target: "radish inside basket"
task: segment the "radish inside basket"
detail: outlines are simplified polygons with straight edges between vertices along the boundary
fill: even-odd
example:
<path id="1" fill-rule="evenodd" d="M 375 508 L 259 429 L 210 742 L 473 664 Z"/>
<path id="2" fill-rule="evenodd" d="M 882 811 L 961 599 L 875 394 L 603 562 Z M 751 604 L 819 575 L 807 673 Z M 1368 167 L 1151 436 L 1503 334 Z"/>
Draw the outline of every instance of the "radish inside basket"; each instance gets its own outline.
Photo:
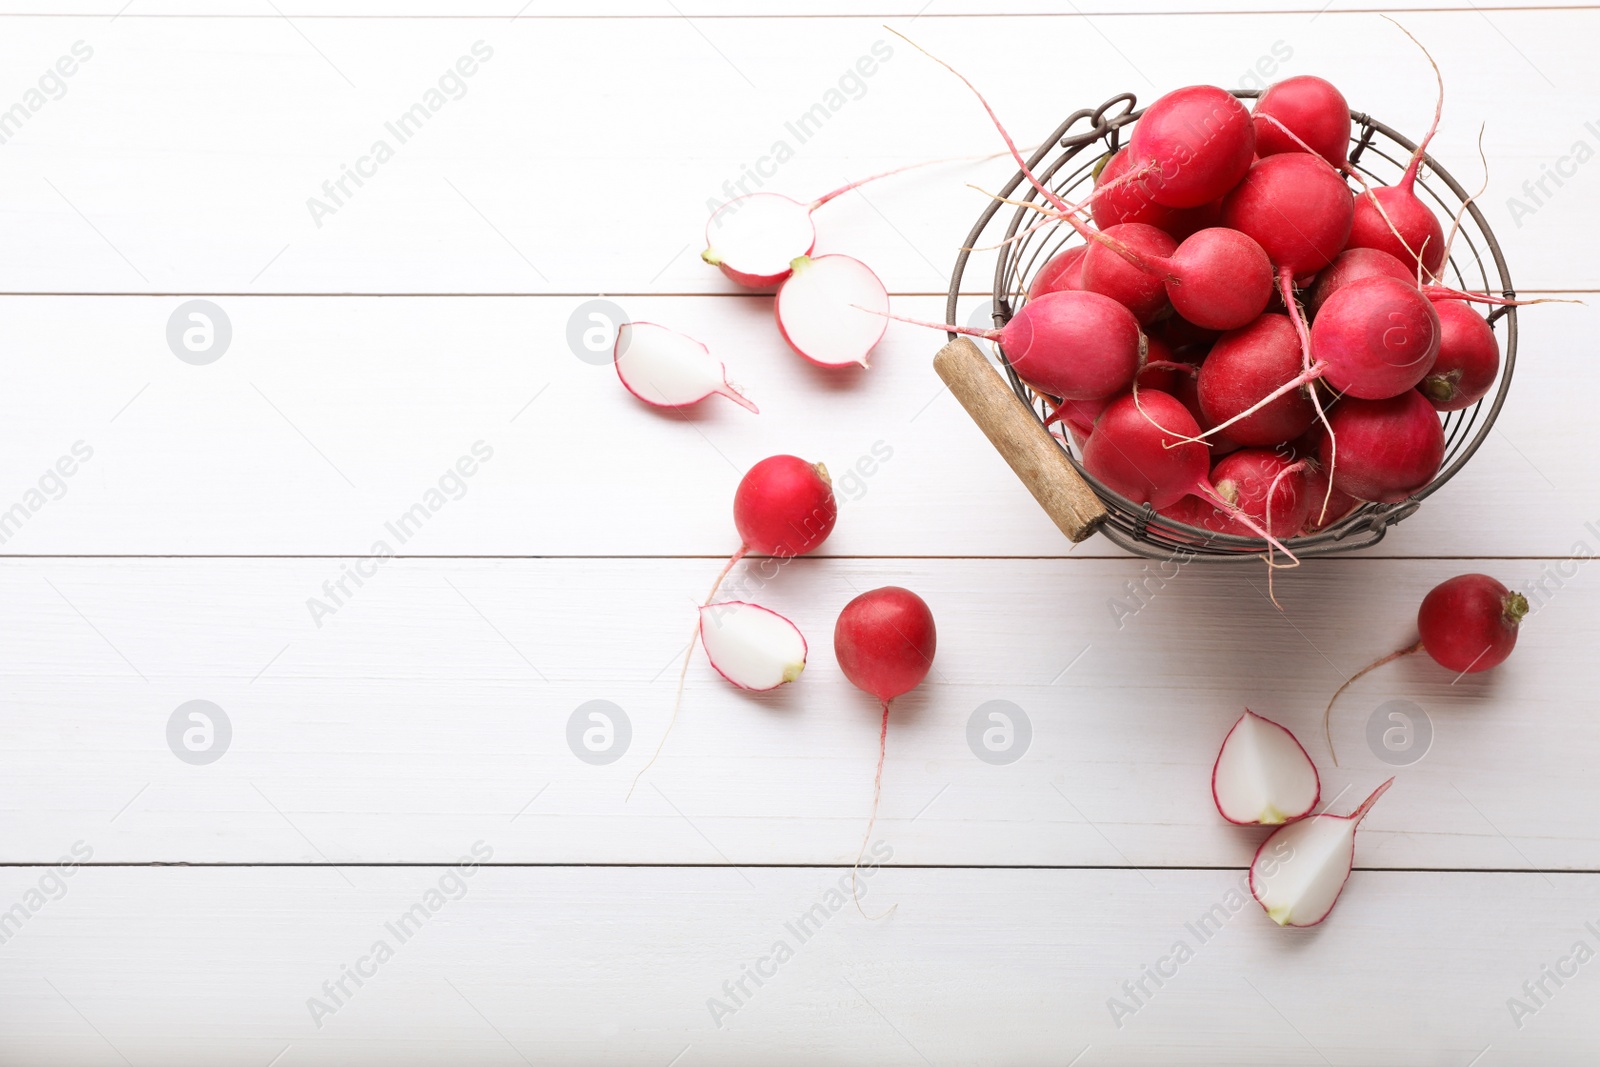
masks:
<path id="1" fill-rule="evenodd" d="M 985 209 L 963 244 L 969 250 L 959 253 L 948 295 L 945 321 L 1000 327 L 1026 302 L 1030 285 L 1056 255 L 1084 242 L 1072 226 L 1026 207 L 1013 207 L 996 200 Z M 1464 465 L 1487 436 L 1505 398 L 1514 367 L 1517 337 L 1516 307 L 1498 305 L 1486 315 L 1501 350 L 1499 375 L 1482 400 L 1460 410 L 1441 413 L 1445 443 L 1444 460 L 1431 482 L 1398 503 L 1364 503 L 1324 528 L 1284 542 L 1299 557 L 1363 548 L 1380 540 L 1389 526 L 1409 516 Z M 1266 545 L 1256 537 L 1212 532 L 1119 495 L 1084 471 L 1079 438 L 1063 420 L 1048 424 L 1059 446 L 1105 504 L 1108 515 L 1100 530 L 1120 546 L 1153 559 L 1179 555 L 1223 559 L 1257 558 Z M 1093 189 L 1096 176 L 1114 152 L 1126 144 L 1140 116 L 1133 94 L 1120 94 L 1098 107 L 1074 112 L 1029 160 L 1030 170 L 1067 202 L 1082 202 Z M 1448 225 L 1459 214 L 1449 259 L 1440 272 L 1440 283 L 1456 289 L 1512 297 L 1515 293 L 1499 246 L 1481 212 L 1458 182 L 1427 156 L 1414 191 Z M 1351 165 L 1373 186 L 1396 183 L 1417 145 L 1368 115 L 1352 111 Z M 985 308 L 957 319 L 963 280 L 972 269 L 967 288 L 983 274 L 973 258 L 994 257 L 990 302 Z M 1054 410 L 1054 399 L 1040 395 L 1019 377 L 998 344 L 994 348 L 1011 386 L 1043 424 Z M 1039 203 L 1044 200 L 1019 170 L 1000 193 L 1008 199 Z M 1243 89 L 1233 94 L 1248 101 L 1260 93 Z"/>

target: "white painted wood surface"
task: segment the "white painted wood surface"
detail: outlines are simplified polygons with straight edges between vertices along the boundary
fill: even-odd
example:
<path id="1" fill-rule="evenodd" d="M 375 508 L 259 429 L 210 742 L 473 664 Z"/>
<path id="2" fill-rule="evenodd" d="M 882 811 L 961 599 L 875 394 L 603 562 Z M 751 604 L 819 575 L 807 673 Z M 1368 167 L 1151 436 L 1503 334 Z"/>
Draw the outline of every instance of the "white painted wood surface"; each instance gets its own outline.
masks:
<path id="1" fill-rule="evenodd" d="M 706 208 L 882 39 L 894 52 L 765 185 L 804 197 L 905 161 L 995 149 L 981 112 L 943 72 L 880 29 L 885 19 L 963 66 L 1025 141 L 1113 92 L 1315 71 L 1344 84 L 1354 104 L 1416 133 L 1431 111 L 1431 78 L 1416 52 L 1378 17 L 1310 4 L 979 4 L 536 3 L 348 0 L 330 4 L 0 4 L 0 114 L 38 88 L 44 102 L 0 144 L 0 382 L 0 737 L 0 1064 L 800 1063 L 1579 1064 L 1592 1062 L 1599 981 L 1574 945 L 1600 950 L 1600 743 L 1593 721 L 1600 485 L 1591 470 L 1594 309 L 1557 304 L 1527 311 L 1515 388 L 1495 434 L 1469 468 L 1374 551 L 1278 575 L 1279 614 L 1259 568 L 1186 568 L 1166 580 L 1097 539 L 1070 551 L 929 371 L 940 335 L 896 324 L 866 373 L 827 374 L 802 366 L 774 334 L 768 297 L 740 294 L 697 260 Z M 1517 225 L 1506 201 L 1583 144 L 1600 146 L 1592 54 L 1600 10 L 1517 4 L 1403 14 L 1439 57 L 1450 93 L 1436 154 L 1472 186 L 1480 120 L 1492 179 L 1483 201 L 1523 289 L 1600 291 L 1592 237 L 1599 170 L 1583 164 Z M 696 658 L 680 722 L 631 801 L 626 790 L 664 731 L 692 605 L 734 544 L 728 502 L 741 470 L 776 450 L 825 460 L 836 474 L 843 518 L 820 556 L 732 585 L 796 619 L 813 651 L 800 683 L 765 697 L 734 693 Z M 1326 927 L 1292 933 L 1226 901 L 1261 835 L 1219 823 L 1206 788 L 1216 744 L 1245 703 L 1294 727 L 1317 760 L 1336 811 L 1391 773 L 1400 779 L 1362 830 L 1355 879 Z M 820 246 L 872 262 L 906 314 L 936 318 L 956 246 L 1006 164 L 946 165 L 870 187 L 819 214 Z M 924 593 L 941 626 L 935 674 L 894 706 L 878 836 L 893 853 L 866 897 L 874 922 L 826 898 L 861 846 L 876 751 L 876 709 L 839 676 L 828 635 L 838 608 L 859 590 L 893 582 Z M 1517 655 L 1490 675 L 1458 680 L 1419 659 L 1368 677 L 1340 705 L 1335 769 L 1320 738 L 1321 705 L 1346 674 L 1410 639 L 1415 602 L 1437 579 L 1472 569 L 1539 591 Z M 705 339 L 764 410 L 758 417 L 713 400 L 686 419 L 644 410 L 566 340 L 572 314 L 596 295 Z M 412 140 L 318 227 L 305 204 L 480 41 L 493 51 Z M 197 296 L 221 305 L 233 329 L 228 352 L 205 367 L 173 358 L 168 319 Z M 174 709 L 195 699 L 221 707 L 232 737 L 215 763 L 183 763 L 167 746 Z M 567 730 L 590 700 L 620 707 L 632 737 L 615 763 L 579 760 Z M 967 738 L 992 700 L 1031 730 L 1016 763 L 984 763 Z M 319 1027 L 306 1003 L 387 936 L 398 950 Z M 788 936 L 796 954 L 718 1026 L 706 1002 Z M 1419 759 L 1368 743 L 1396 710 L 1432 733 Z M 477 841 L 493 852 L 453 900 L 425 897 Z M 1151 996 L 1123 991 L 1183 940 L 1196 951 Z M 783 925 L 821 900 L 827 924 L 803 945 Z M 421 900 L 429 918 L 403 946 L 384 926 Z M 93 52 L 59 83 L 38 81 L 80 40 Z M 1220 901 L 1227 923 L 1204 940 L 1188 927 Z M 388 528 L 421 502 L 429 517 L 403 539 Z"/>

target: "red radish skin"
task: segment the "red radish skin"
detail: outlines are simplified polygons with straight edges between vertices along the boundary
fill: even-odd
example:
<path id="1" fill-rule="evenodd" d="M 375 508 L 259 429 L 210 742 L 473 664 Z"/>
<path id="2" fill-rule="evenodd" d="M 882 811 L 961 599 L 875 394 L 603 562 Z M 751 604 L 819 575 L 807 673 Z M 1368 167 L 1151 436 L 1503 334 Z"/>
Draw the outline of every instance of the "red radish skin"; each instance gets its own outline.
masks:
<path id="1" fill-rule="evenodd" d="M 1418 388 L 1437 411 L 1448 412 L 1467 408 L 1481 400 L 1495 383 L 1500 368 L 1500 349 L 1493 330 L 1485 319 L 1464 302 L 1446 299 L 1433 304 L 1441 323 L 1441 337 L 1438 357 Z"/>
<path id="2" fill-rule="evenodd" d="M 1051 292 L 1082 289 L 1081 276 L 1083 261 L 1089 245 L 1075 244 L 1054 255 L 1037 273 L 1028 287 L 1027 298 L 1032 300 Z"/>
<path id="3" fill-rule="evenodd" d="M 1319 448 L 1319 464 L 1332 471 L 1332 486 L 1361 501 L 1392 503 L 1403 501 L 1428 484 L 1438 472 L 1445 452 L 1445 437 L 1436 411 L 1420 393 L 1413 389 L 1391 398 L 1378 400 L 1342 399 L 1328 415 L 1337 447 L 1337 464 L 1332 453 L 1333 443 L 1324 435 Z"/>
<path id="4" fill-rule="evenodd" d="M 1136 124 L 1129 144 L 1130 166 L 1153 168 L 1145 182 L 1155 203 L 1172 208 L 1195 208 L 1220 198 L 1236 185 L 1250 168 L 1255 148 L 1255 129 L 1248 111 L 1230 92 L 1214 86 L 1201 85 L 1182 88 L 1166 94 L 1147 107 Z"/>
<path id="5" fill-rule="evenodd" d="M 1322 305 L 1338 290 L 1355 281 L 1375 275 L 1388 276 L 1415 286 L 1415 271 L 1409 269 L 1398 259 L 1384 251 L 1367 248 L 1347 248 L 1338 255 L 1329 266 L 1319 272 L 1306 297 L 1305 304 L 1307 313 L 1313 319 Z"/>
<path id="6" fill-rule="evenodd" d="M 761 460 L 746 472 L 735 491 L 733 507 L 734 523 L 742 542 L 720 571 L 701 606 L 711 605 L 720 586 L 735 565 L 750 551 L 784 560 L 813 551 L 825 541 L 837 523 L 837 504 L 826 467 L 791 455 L 777 455 Z M 634 778 L 628 796 L 659 756 L 676 721 L 697 637 L 701 637 L 701 617 L 698 613 L 681 667 L 672 714 L 655 752 Z"/>
<path id="7" fill-rule="evenodd" d="M 776 455 L 756 463 L 741 480 L 734 495 L 734 521 L 743 542 L 739 554 L 749 551 L 784 559 L 815 551 L 833 530 L 837 520 L 837 506 L 826 467 L 791 455 Z"/>
<path id="8" fill-rule="evenodd" d="M 1313 463 L 1307 470 L 1307 489 L 1311 504 L 1305 528 L 1306 533 L 1318 532 L 1348 516 L 1361 502 L 1331 485 L 1326 470 L 1318 463 Z"/>
<path id="9" fill-rule="evenodd" d="M 1205 479 L 1210 465 L 1206 445 L 1188 440 L 1201 432 L 1193 416 L 1176 398 L 1154 390 L 1140 390 L 1137 399 L 1130 395 L 1116 399 L 1099 415 L 1082 455 L 1086 471 L 1115 492 L 1138 504 L 1148 503 L 1160 511 L 1175 504 Z"/>
<path id="10" fill-rule="evenodd" d="M 1437 663 L 1460 676 L 1485 671 L 1505 662 L 1515 647 L 1521 624 L 1530 609 L 1525 595 L 1511 591 L 1495 578 L 1477 572 L 1452 577 L 1434 587 L 1424 598 L 1417 614 L 1418 641 L 1381 658 L 1352 675 L 1334 694 L 1325 711 L 1325 734 L 1336 766 L 1338 762 L 1331 736 L 1331 712 L 1339 696 L 1356 681 L 1380 666 L 1423 650 Z"/>
<path id="11" fill-rule="evenodd" d="M 1211 481 L 1218 495 L 1257 522 L 1275 537 L 1288 538 L 1298 535 L 1304 526 L 1312 506 L 1306 475 L 1307 461 L 1294 460 L 1267 449 L 1251 448 L 1236 452 L 1220 460 L 1211 471 Z M 1226 513 L 1217 513 L 1218 532 L 1249 536 L 1251 532 L 1235 517 Z"/>
<path id="12" fill-rule="evenodd" d="M 1256 153 L 1261 157 L 1304 150 L 1278 127 L 1265 119 L 1269 116 L 1279 121 L 1317 154 L 1334 166 L 1342 168 L 1346 163 L 1350 144 L 1351 120 L 1350 110 L 1343 94 L 1331 83 L 1317 76 L 1301 75 L 1277 82 L 1264 91 L 1255 104 L 1253 115 L 1256 133 Z"/>
<path id="13" fill-rule="evenodd" d="M 848 603 L 837 618 L 834 635 L 835 657 L 851 684 L 877 698 L 881 704 L 880 747 L 874 779 L 872 812 L 857 860 L 857 868 L 869 842 L 879 806 L 891 700 L 917 687 L 930 671 L 936 651 L 937 637 L 933 616 L 925 600 L 903 587 L 885 586 L 861 594 Z M 860 911 L 859 886 L 854 896 Z"/>
<path id="14" fill-rule="evenodd" d="M 1261 315 L 1248 326 L 1224 335 L 1213 347 L 1200 369 L 1198 384 L 1199 402 L 1208 424 L 1215 425 L 1232 419 L 1302 372 L 1301 346 L 1294 327 L 1286 315 Z M 1303 434 L 1315 422 L 1316 412 L 1306 389 L 1297 389 L 1278 397 L 1245 418 L 1231 424 L 1226 431 L 1228 438 L 1248 446 L 1274 446 Z"/>
<path id="15" fill-rule="evenodd" d="M 1112 298 L 1133 312 L 1141 325 L 1148 325 L 1169 305 L 1165 273 L 1157 270 L 1142 270 L 1108 245 L 1096 242 L 1089 245 L 1081 263 L 1079 282 L 1082 289 Z M 1101 232 L 1149 263 L 1159 263 L 1177 250 L 1177 242 L 1166 232 L 1154 226 L 1140 223 L 1124 223 L 1107 228 Z"/>
<path id="16" fill-rule="evenodd" d="M 1254 238 L 1280 272 L 1287 270 L 1296 278 L 1322 270 L 1346 247 L 1354 209 L 1351 193 L 1336 171 L 1322 158 L 1301 152 L 1271 155 L 1255 163 L 1223 202 L 1221 224 Z"/>
<path id="17" fill-rule="evenodd" d="M 1220 201 L 1184 209 L 1164 207 L 1153 200 L 1145 178 L 1126 178 L 1131 168 L 1129 148 L 1125 147 L 1110 156 L 1095 179 L 1097 194 L 1090 205 L 1093 221 L 1103 231 L 1114 225 L 1125 223 L 1143 223 L 1158 227 L 1180 241 L 1193 233 L 1214 223 L 1220 211 Z"/>
<path id="18" fill-rule="evenodd" d="M 1434 305 L 1412 285 L 1391 277 L 1366 277 L 1342 287 L 1324 303 L 1311 329 L 1311 352 L 1315 361 L 1324 365 L 1328 384 L 1342 393 L 1363 399 L 1386 399 L 1412 389 L 1431 369 L 1440 347 L 1440 321 Z"/>
<path id="19" fill-rule="evenodd" d="M 1166 284 L 1167 296 L 1179 316 L 1202 329 L 1230 330 L 1247 324 L 1263 312 L 1274 290 L 1274 276 L 1270 258 L 1258 242 L 1241 232 L 1224 227 L 1208 227 L 1184 239 L 1163 266 L 1170 276 Z"/>
<path id="20" fill-rule="evenodd" d="M 999 342 L 1016 374 L 1042 392 L 1063 399 L 1090 400 L 1113 395 L 1130 387 L 1142 361 L 1146 341 L 1132 312 L 1108 296 L 1084 291 L 1059 291 L 1028 302 L 1001 328 L 989 330 L 929 322 L 892 315 L 886 317 L 927 327 Z"/>

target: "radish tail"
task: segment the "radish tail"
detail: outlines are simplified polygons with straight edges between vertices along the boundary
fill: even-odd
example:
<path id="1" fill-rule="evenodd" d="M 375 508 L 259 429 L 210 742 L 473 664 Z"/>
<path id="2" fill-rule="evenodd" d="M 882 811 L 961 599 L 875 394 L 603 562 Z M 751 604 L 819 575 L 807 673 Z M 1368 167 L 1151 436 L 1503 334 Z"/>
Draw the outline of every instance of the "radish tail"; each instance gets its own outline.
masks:
<path id="1" fill-rule="evenodd" d="M 1002 152 L 984 156 L 969 156 L 947 157 L 913 163 L 874 174 L 846 184 L 823 195 L 809 204 L 809 210 L 814 211 L 836 198 L 869 183 L 920 168 L 948 163 L 972 161 L 983 162 L 1007 154 Z"/>
<path id="2" fill-rule="evenodd" d="M 859 305 L 850 305 L 855 309 L 873 314 L 877 314 L 890 319 L 928 328 L 970 336 L 978 337 L 993 341 L 999 340 L 1001 330 L 984 330 L 912 318 L 863 307 Z"/>
<path id="3" fill-rule="evenodd" d="M 852 870 L 852 885 L 854 901 L 858 910 L 864 918 L 875 921 L 884 918 L 894 910 L 894 906 L 877 916 L 868 916 L 861 906 L 858 874 L 861 861 L 870 840 L 881 798 L 881 786 L 886 754 L 886 743 L 889 714 L 889 701 L 882 702 L 882 720 L 880 732 L 880 750 L 875 774 L 873 802 L 868 826 Z"/>
<path id="4" fill-rule="evenodd" d="M 1436 108 L 1431 125 L 1410 159 L 1406 170 L 1398 186 L 1409 192 L 1413 188 L 1427 148 L 1437 131 L 1442 115 L 1444 88 L 1442 73 L 1435 59 L 1424 45 L 1408 30 L 1396 20 L 1387 15 L 1381 16 L 1396 26 L 1421 50 L 1432 68 L 1435 75 L 1437 86 Z"/>
<path id="5" fill-rule="evenodd" d="M 672 711 L 667 728 L 650 759 L 636 775 L 625 798 L 625 802 L 629 800 L 639 781 L 659 757 L 678 716 L 685 686 L 687 671 L 691 661 L 696 639 L 700 636 L 700 617 L 697 612 L 696 619 L 681 667 Z M 703 604 L 710 605 L 720 586 L 733 567 L 748 552 L 749 546 L 743 543 L 733 554 L 718 575 Z"/>
<path id="6" fill-rule="evenodd" d="M 1423 642 L 1419 640 L 1414 644 L 1389 654 L 1375 661 L 1362 669 L 1345 681 L 1334 694 L 1326 708 L 1324 719 L 1325 736 L 1332 757 L 1337 767 L 1339 763 L 1331 736 L 1331 711 L 1339 696 L 1351 685 L 1365 675 L 1375 669 L 1403 657 L 1423 650 Z"/>
<path id="7" fill-rule="evenodd" d="M 1270 548 L 1274 547 L 1283 552 L 1293 565 L 1298 565 L 1298 558 L 1279 540 L 1242 510 L 1218 494 L 1214 487 L 1202 480 L 1196 483 L 1196 494 L 1229 512 L 1231 517 L 1267 543 Z"/>
<path id="8" fill-rule="evenodd" d="M 1375 804 L 1388 790 L 1396 779 L 1391 777 L 1380 785 L 1374 791 L 1358 808 L 1349 818 L 1353 819 L 1358 825 L 1366 816 Z"/>

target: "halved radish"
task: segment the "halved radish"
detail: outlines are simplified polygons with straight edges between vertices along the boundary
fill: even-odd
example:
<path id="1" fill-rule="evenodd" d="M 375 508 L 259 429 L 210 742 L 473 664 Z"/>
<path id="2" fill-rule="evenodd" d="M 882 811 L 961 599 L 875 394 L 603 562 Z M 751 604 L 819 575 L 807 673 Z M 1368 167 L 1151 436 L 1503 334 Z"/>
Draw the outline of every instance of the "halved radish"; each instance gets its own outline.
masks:
<path id="1" fill-rule="evenodd" d="M 700 637 L 712 666 L 726 679 L 739 688 L 759 691 L 772 689 L 798 678 L 805 667 L 808 648 L 803 635 L 788 619 L 761 606 L 741 601 L 723 601 L 700 608 Z"/>
<path id="2" fill-rule="evenodd" d="M 1356 811 L 1346 816 L 1319 814 L 1279 828 L 1260 845 L 1250 868 L 1250 890 L 1269 916 L 1280 925 L 1303 927 L 1316 925 L 1328 917 L 1353 867 L 1355 834 L 1361 821 L 1394 781 L 1392 777 L 1377 788 Z"/>
<path id="3" fill-rule="evenodd" d="M 1286 728 L 1247 709 L 1226 736 L 1214 766 L 1212 777 L 1213 798 L 1221 815 L 1230 822 L 1242 825 L 1278 825 L 1304 817 L 1314 808 L 1320 796 L 1320 780 L 1314 765 L 1293 734 Z"/>
<path id="4" fill-rule="evenodd" d="M 778 291 L 774 306 L 779 329 L 790 346 L 806 359 L 823 367 L 868 366 L 867 356 L 885 334 L 890 301 L 882 283 L 867 265 L 849 256 L 833 254 L 816 257 L 800 256 L 793 261 L 793 272 Z"/>
<path id="5" fill-rule="evenodd" d="M 765 288 L 780 283 L 789 275 L 793 260 L 811 253 L 817 234 L 810 214 L 818 204 L 803 204 L 780 194 L 763 192 L 737 198 L 721 206 L 708 220 L 706 232 L 707 247 L 700 256 L 707 263 L 718 267 L 732 281 L 751 288 Z"/>
<path id="6" fill-rule="evenodd" d="M 654 323 L 624 323 L 618 330 L 614 347 L 614 362 L 620 380 L 630 393 L 649 404 L 662 407 L 685 407 L 714 394 L 723 395 L 753 413 L 759 409 L 727 382 L 724 365 L 712 357 L 703 343 Z"/>

